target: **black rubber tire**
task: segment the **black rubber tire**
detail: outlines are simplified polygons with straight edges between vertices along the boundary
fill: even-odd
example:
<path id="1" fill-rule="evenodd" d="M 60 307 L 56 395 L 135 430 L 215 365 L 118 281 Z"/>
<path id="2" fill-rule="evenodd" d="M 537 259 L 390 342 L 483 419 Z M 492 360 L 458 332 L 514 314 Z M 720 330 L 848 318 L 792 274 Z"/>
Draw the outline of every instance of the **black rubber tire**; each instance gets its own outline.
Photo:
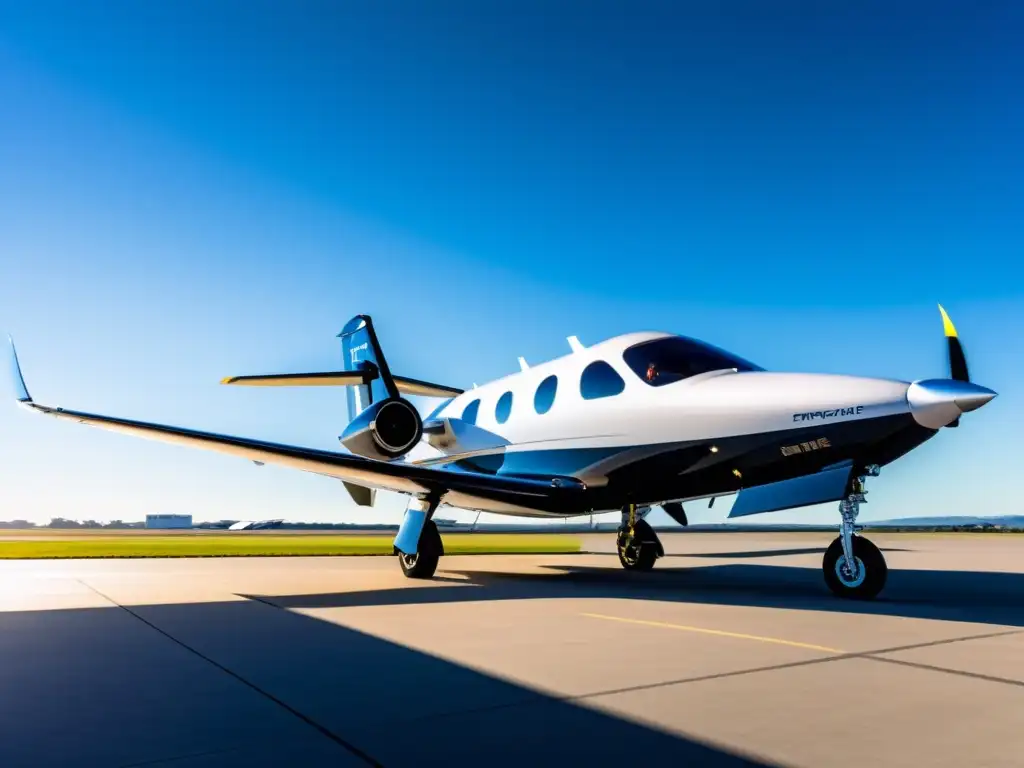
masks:
<path id="1" fill-rule="evenodd" d="M 410 556 L 402 553 L 398 555 L 401 568 L 406 578 L 425 579 L 429 579 L 433 577 L 439 563 L 439 556 L 435 554 L 431 555 L 423 552 L 419 552 L 415 555 Z"/>
<path id="2" fill-rule="evenodd" d="M 861 562 L 865 570 L 864 577 L 859 584 L 853 585 L 844 582 L 836 570 L 843 555 L 842 540 L 839 536 L 830 544 L 823 558 L 823 573 L 826 584 L 835 595 L 847 599 L 869 600 L 875 598 L 884 588 L 887 578 L 887 565 L 881 551 L 868 539 L 855 535 L 852 538 L 854 557 Z"/>
<path id="3" fill-rule="evenodd" d="M 429 579 L 435 574 L 440 558 L 443 554 L 443 544 L 434 520 L 427 520 L 421 533 L 416 555 L 411 556 L 398 552 L 399 563 L 404 575 L 408 578 Z"/>
<path id="4" fill-rule="evenodd" d="M 625 529 L 619 529 L 617 536 L 617 551 L 620 563 L 624 569 L 634 571 L 648 571 L 652 569 L 661 551 L 660 543 L 655 532 L 643 519 L 634 524 L 634 543 L 626 548 L 624 541 L 626 534 Z"/>

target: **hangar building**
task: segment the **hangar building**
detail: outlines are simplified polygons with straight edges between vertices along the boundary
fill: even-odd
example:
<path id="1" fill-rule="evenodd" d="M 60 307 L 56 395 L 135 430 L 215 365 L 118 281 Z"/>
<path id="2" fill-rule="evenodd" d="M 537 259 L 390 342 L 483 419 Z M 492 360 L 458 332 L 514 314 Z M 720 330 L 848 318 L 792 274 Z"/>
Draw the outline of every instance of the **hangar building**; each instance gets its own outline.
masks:
<path id="1" fill-rule="evenodd" d="M 192 515 L 178 514 L 147 514 L 145 527 L 148 529 L 188 529 L 193 528 Z"/>

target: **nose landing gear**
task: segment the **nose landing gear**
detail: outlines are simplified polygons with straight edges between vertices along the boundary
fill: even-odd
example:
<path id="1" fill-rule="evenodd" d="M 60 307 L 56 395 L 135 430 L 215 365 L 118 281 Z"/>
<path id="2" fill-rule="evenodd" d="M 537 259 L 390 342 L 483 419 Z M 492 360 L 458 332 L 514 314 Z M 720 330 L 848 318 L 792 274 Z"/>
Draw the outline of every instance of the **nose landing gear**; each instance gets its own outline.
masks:
<path id="1" fill-rule="evenodd" d="M 837 596 L 852 599 L 872 599 L 878 595 L 885 585 L 887 577 L 887 566 L 881 551 L 867 539 L 856 535 L 855 524 L 861 503 L 866 503 L 865 479 L 879 475 L 879 468 L 875 465 L 868 465 L 863 474 L 855 479 L 850 494 L 840 502 L 841 525 L 840 534 L 828 547 L 823 560 L 823 575 L 828 588 Z"/>

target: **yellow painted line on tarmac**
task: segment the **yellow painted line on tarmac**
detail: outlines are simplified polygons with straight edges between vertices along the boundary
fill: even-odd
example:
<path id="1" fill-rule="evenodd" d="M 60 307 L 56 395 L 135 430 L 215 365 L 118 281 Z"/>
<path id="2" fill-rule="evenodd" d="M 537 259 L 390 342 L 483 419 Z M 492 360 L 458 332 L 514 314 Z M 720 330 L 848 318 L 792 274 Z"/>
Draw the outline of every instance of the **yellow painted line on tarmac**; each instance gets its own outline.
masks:
<path id="1" fill-rule="evenodd" d="M 677 624 L 604 615 L 602 614 L 585 613 L 580 614 L 587 617 L 619 622 L 663 628 L 738 639 L 742 639 L 762 642 L 830 653 L 845 653 L 842 650 L 828 647 L 776 638 L 745 634 Z"/>

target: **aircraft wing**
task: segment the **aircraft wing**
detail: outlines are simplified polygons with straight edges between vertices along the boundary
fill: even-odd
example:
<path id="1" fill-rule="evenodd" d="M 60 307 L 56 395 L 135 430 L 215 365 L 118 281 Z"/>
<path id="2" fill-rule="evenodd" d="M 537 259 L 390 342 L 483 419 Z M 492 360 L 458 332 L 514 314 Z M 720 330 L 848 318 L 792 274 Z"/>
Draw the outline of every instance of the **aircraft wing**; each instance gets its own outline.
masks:
<path id="1" fill-rule="evenodd" d="M 36 403 L 27 390 L 12 340 L 11 345 L 11 364 L 16 398 L 20 405 L 37 413 L 130 435 L 214 451 L 262 463 L 270 463 L 337 478 L 360 486 L 414 495 L 433 493 L 445 495 L 445 502 L 454 506 L 487 511 L 544 511 L 568 513 L 580 509 L 583 488 L 554 480 L 516 478 L 422 466 L 398 461 L 380 461 L 350 454 L 274 443 L 116 417 L 94 414 Z"/>
<path id="2" fill-rule="evenodd" d="M 327 372 L 272 374 L 262 374 L 226 377 L 220 383 L 227 385 L 258 386 L 348 386 L 366 383 L 365 374 L 357 371 L 331 371 Z M 393 376 L 397 389 L 404 394 L 417 396 L 436 397 L 454 397 L 463 393 L 462 389 L 401 376 Z"/>

